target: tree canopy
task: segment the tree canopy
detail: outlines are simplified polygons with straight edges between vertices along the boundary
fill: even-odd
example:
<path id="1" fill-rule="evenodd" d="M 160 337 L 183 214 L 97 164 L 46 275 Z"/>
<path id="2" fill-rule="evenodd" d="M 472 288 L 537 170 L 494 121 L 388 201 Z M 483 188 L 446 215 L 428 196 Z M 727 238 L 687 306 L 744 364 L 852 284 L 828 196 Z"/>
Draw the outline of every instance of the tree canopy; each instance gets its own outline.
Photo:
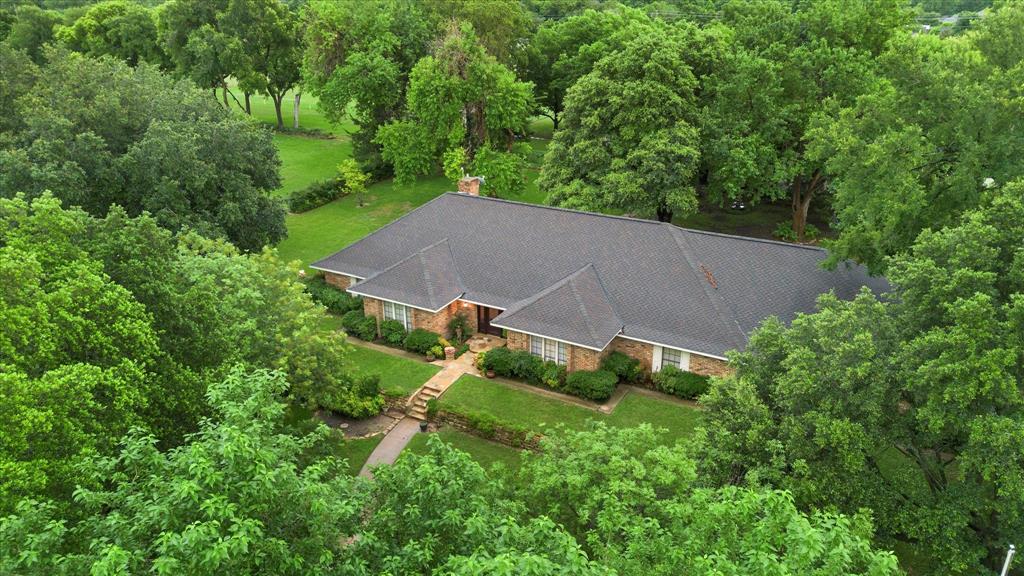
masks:
<path id="1" fill-rule="evenodd" d="M 95 59 L 55 49 L 33 83 L 6 76 L 0 80 L 6 99 L 15 101 L 17 123 L 3 134 L 11 144 L 0 151 L 0 195 L 10 197 L 22 191 L 33 198 L 48 189 L 68 205 L 80 206 L 94 215 L 103 215 L 115 203 L 134 216 L 148 210 L 161 225 L 173 230 L 190 228 L 208 235 L 226 237 L 245 250 L 258 250 L 285 237 L 284 208 L 268 194 L 280 185 L 277 154 L 267 131 L 221 108 L 204 92 L 185 81 L 174 81 L 146 63 L 133 68 L 110 57 Z"/>
<path id="2" fill-rule="evenodd" d="M 156 17 L 153 10 L 126 0 L 106 0 L 92 6 L 69 26 L 59 26 L 56 31 L 56 38 L 70 49 L 94 56 L 110 55 L 124 60 L 133 66 L 142 61 L 157 65 L 165 65 L 165 57 L 157 37 Z"/>

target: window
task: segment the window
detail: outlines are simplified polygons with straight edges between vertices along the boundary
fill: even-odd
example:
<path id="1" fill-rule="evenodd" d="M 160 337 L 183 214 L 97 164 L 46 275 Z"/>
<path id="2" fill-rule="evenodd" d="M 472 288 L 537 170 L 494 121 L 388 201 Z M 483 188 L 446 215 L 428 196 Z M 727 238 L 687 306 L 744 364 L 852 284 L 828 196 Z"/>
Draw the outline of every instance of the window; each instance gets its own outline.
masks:
<path id="1" fill-rule="evenodd" d="M 530 336 L 530 353 L 547 361 L 553 361 L 561 365 L 566 365 L 566 343 L 536 336 Z"/>
<path id="2" fill-rule="evenodd" d="M 672 365 L 682 370 L 689 371 L 689 353 L 684 351 L 667 347 L 656 347 L 655 360 L 655 366 L 658 370 L 667 365 Z M 658 361 L 658 356 L 660 356 L 660 361 Z"/>
<path id="3" fill-rule="evenodd" d="M 385 320 L 395 320 L 403 324 L 407 332 L 412 330 L 412 310 L 407 306 L 395 303 L 383 301 L 384 317 Z"/>

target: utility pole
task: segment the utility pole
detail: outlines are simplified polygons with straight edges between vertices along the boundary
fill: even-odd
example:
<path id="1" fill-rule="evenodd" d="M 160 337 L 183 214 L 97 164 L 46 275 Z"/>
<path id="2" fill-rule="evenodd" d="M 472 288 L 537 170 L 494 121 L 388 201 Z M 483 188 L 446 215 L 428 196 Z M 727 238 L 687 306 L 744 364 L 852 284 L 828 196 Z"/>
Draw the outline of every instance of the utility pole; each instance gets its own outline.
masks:
<path id="1" fill-rule="evenodd" d="M 1011 563 L 1016 551 L 1014 544 L 1010 544 L 1002 571 L 1000 576 L 1008 576 Z"/>

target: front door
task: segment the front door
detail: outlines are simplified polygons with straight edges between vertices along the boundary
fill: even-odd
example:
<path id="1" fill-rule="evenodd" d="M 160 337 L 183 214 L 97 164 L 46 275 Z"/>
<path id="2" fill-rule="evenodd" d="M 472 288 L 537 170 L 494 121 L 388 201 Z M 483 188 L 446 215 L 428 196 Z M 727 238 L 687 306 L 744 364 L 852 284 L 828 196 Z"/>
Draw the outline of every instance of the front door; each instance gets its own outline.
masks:
<path id="1" fill-rule="evenodd" d="M 481 333 L 499 336 L 502 334 L 502 329 L 497 327 L 491 326 L 491 320 L 499 315 L 503 311 L 496 309 L 477 305 L 478 325 L 478 329 Z"/>

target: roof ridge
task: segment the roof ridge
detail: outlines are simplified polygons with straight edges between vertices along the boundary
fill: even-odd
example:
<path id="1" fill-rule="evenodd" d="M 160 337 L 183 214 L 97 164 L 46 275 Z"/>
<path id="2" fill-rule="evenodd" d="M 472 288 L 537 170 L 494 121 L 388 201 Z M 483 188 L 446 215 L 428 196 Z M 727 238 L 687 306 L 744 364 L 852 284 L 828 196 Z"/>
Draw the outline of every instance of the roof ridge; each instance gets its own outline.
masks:
<path id="1" fill-rule="evenodd" d="M 746 334 L 742 327 L 734 310 L 717 291 L 717 289 L 711 287 L 708 280 L 704 278 L 691 248 L 680 233 L 682 229 L 673 226 L 674 229 L 669 229 L 671 235 L 693 273 L 698 276 L 698 281 L 702 287 L 706 296 L 709 300 L 721 319 L 725 322 L 735 327 L 740 336 L 736 343 L 743 344 L 746 340 Z"/>
<path id="2" fill-rule="evenodd" d="M 827 252 L 827 248 L 803 244 L 793 243 L 783 241 L 724 233 L 683 227 L 668 223 L 663 223 L 685 232 L 721 237 L 754 242 L 776 245 L 783 247 L 810 250 L 820 252 Z"/>
<path id="3" fill-rule="evenodd" d="M 568 278 L 567 283 L 571 290 L 574 298 L 588 332 L 595 342 L 598 338 L 591 321 L 591 318 L 583 301 L 579 294 L 575 281 L 579 274 L 588 268 L 593 268 L 592 262 Z M 596 276 L 596 268 L 594 271 Z M 598 279 L 599 285 L 600 280 Z"/>

